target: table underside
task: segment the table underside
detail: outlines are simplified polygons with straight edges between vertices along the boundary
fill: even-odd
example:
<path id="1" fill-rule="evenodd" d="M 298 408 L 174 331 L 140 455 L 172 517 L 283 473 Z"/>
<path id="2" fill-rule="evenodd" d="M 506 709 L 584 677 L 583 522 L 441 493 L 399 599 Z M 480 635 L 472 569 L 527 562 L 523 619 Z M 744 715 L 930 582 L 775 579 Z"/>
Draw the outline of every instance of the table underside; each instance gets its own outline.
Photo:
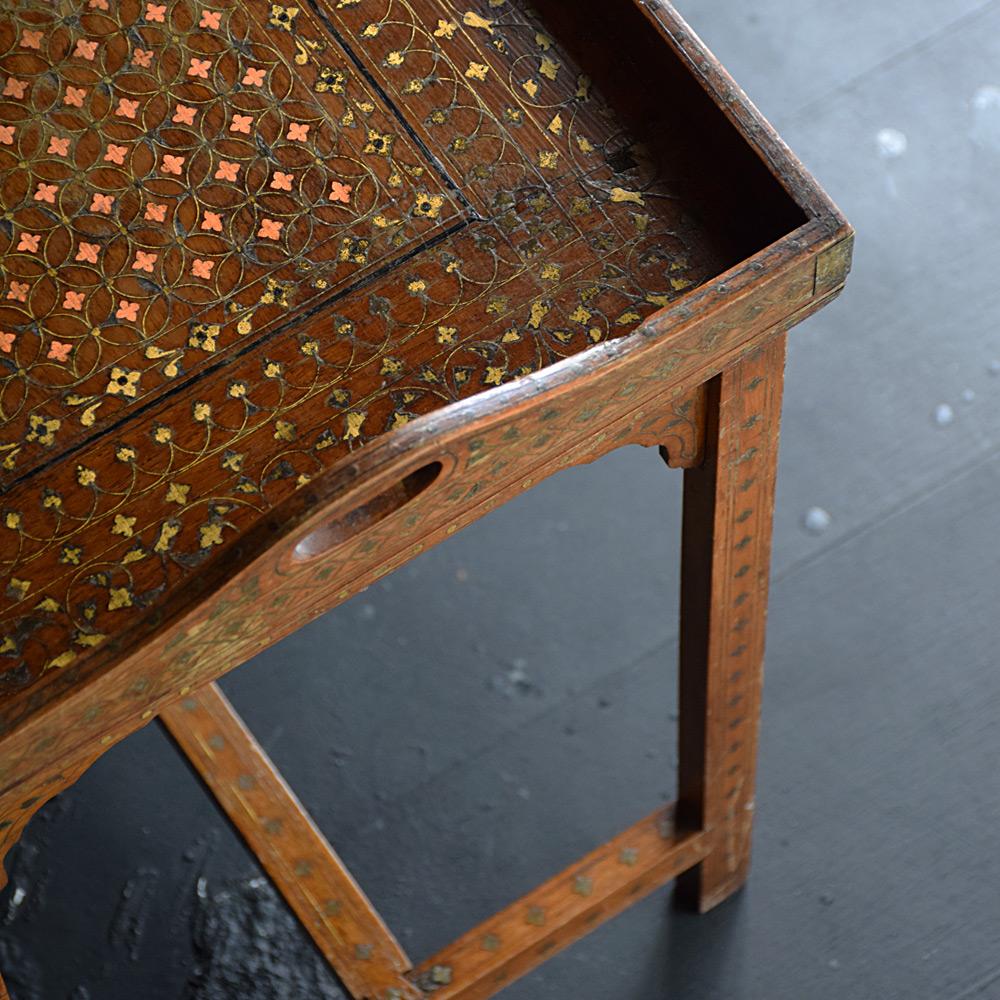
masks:
<path id="1" fill-rule="evenodd" d="M 746 250 L 719 222 L 718 208 L 692 198 L 693 139 L 672 126 L 670 94 L 647 136 L 621 118 L 560 36 L 522 4 L 500 0 L 335 0 L 289 8 L 260 1 L 27 1 L 0 16 L 0 268 L 0 592 L 0 693 L 21 693 L 49 672 L 73 666 L 146 615 L 278 503 L 353 451 L 413 419 L 632 331 L 642 320 L 739 260 Z M 621 69 L 629 75 L 646 53 L 623 51 Z"/>

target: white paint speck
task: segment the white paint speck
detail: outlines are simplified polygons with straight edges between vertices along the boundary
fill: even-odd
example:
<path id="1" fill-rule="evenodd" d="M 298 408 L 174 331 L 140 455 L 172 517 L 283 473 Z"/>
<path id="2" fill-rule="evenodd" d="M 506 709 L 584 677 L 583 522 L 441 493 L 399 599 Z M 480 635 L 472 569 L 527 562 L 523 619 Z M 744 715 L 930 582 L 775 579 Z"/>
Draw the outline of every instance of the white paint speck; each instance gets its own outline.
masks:
<path id="1" fill-rule="evenodd" d="M 819 506 L 809 508 L 803 518 L 803 524 L 807 531 L 814 534 L 821 534 L 828 530 L 832 523 L 832 517 L 829 512 Z"/>
<path id="2" fill-rule="evenodd" d="M 971 138 L 979 146 L 1000 153 L 1000 87 L 991 84 L 982 86 L 976 91 L 972 99 L 973 119 Z"/>
<path id="3" fill-rule="evenodd" d="M 908 138 L 902 131 L 892 128 L 885 128 L 878 131 L 876 141 L 879 155 L 885 159 L 895 159 L 903 156 L 908 148 Z"/>
<path id="4" fill-rule="evenodd" d="M 976 396 L 976 394 L 974 390 L 970 388 L 967 388 L 962 391 L 961 396 L 962 400 L 967 403 L 973 402 Z"/>
<path id="5" fill-rule="evenodd" d="M 989 373 L 995 376 L 1000 376 L 1000 359 L 994 359 L 989 363 L 988 367 Z"/>
<path id="6" fill-rule="evenodd" d="M 953 422 L 955 416 L 953 408 L 948 403 L 942 403 L 935 408 L 934 415 L 934 421 L 939 426 L 947 426 Z"/>

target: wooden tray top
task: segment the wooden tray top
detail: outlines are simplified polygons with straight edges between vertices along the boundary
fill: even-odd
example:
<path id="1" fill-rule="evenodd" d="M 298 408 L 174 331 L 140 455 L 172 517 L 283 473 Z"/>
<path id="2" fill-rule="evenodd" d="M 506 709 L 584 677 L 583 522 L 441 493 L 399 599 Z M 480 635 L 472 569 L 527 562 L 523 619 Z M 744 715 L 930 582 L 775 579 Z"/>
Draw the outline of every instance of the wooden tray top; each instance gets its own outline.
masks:
<path id="1" fill-rule="evenodd" d="M 53 677 L 77 677 L 108 638 L 156 615 L 163 603 L 303 485 L 415 419 L 631 333 L 650 316 L 794 230 L 807 218 L 654 27 L 654 4 L 501 0 L 307 0 L 290 7 L 255 0 L 15 0 L 0 15 L 0 513 L 0 732 L 51 697 Z"/>

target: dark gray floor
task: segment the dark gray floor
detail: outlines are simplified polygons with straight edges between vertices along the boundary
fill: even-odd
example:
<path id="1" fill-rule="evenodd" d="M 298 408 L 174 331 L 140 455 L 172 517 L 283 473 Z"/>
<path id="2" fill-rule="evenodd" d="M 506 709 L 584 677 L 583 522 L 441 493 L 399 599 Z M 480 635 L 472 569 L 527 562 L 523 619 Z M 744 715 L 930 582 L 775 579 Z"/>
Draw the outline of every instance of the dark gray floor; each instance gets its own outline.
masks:
<path id="1" fill-rule="evenodd" d="M 1000 563 L 1000 0 L 848 0 L 837 5 L 811 0 L 687 0 L 681 9 L 841 204 L 860 232 L 856 271 L 847 295 L 793 335 L 786 400 L 754 876 L 746 893 L 703 919 L 673 913 L 659 893 L 503 994 L 513 1000 L 891 1000 L 993 1000 L 1000 997 L 1000 673 L 996 666 Z M 224 686 L 414 956 L 428 953 L 672 794 L 674 618 L 679 477 L 637 448 L 552 479 L 229 677 Z M 0 899 L 1 961 L 16 1000 L 331 1000 L 340 994 L 242 847 L 160 731 L 152 727 L 113 751 L 33 823 L 15 859 L 12 887 Z M 806 531 L 805 513 L 818 505 L 833 515 L 828 530 Z"/>

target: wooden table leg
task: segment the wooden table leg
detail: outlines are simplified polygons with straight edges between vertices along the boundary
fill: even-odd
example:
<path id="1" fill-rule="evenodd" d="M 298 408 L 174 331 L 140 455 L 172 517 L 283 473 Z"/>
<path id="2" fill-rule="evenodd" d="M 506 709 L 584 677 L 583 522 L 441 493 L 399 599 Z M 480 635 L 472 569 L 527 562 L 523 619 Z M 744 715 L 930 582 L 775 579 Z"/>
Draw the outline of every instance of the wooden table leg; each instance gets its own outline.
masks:
<path id="1" fill-rule="evenodd" d="M 216 684 L 210 684 L 163 711 L 159 717 L 238 830 L 353 997 L 392 1000 L 420 997 L 420 991 L 403 977 L 412 965 L 393 935 Z"/>
<path id="2" fill-rule="evenodd" d="M 775 481 L 786 336 L 782 334 L 709 383 L 705 464 L 685 472 L 682 559 L 678 822 L 710 835 L 710 855 L 678 881 L 679 899 L 703 912 L 724 900 L 744 883 L 749 869 Z"/>

